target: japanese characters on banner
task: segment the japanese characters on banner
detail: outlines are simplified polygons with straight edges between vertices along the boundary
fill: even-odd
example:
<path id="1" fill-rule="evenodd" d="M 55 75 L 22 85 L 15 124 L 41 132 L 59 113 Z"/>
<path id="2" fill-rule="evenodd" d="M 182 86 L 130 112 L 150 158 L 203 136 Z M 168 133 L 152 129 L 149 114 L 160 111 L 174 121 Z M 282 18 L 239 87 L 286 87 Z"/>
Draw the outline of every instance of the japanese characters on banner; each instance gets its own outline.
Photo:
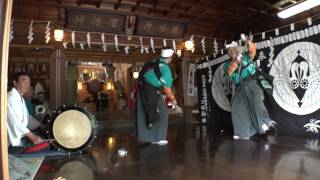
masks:
<path id="1" fill-rule="evenodd" d="M 201 76 L 201 83 L 201 99 L 199 99 L 199 103 L 200 109 L 199 111 L 201 124 L 202 123 L 206 123 L 208 121 L 209 117 L 209 112 L 208 97 L 207 88 L 206 77 L 203 73 Z"/>
<path id="2" fill-rule="evenodd" d="M 194 96 L 194 95 L 195 91 L 194 93 L 195 87 L 194 87 L 195 71 L 195 64 L 189 64 L 188 77 L 187 92 L 188 96 Z"/>
<path id="3" fill-rule="evenodd" d="M 253 39 L 257 44 L 257 54 L 254 60 L 256 67 L 274 77 L 273 82 L 273 89 L 272 96 L 266 95 L 265 103 L 268 109 L 271 118 L 277 122 L 276 130 L 288 133 L 304 135 L 320 136 L 320 20 L 314 20 L 311 24 L 309 18 L 304 24 L 299 27 L 291 25 L 287 27 L 255 35 Z M 212 68 L 213 81 L 209 82 L 207 78 L 204 86 L 210 86 L 211 90 L 206 89 L 203 94 L 203 88 L 199 88 L 198 97 L 199 95 L 199 102 L 205 101 L 212 102 L 212 108 L 210 118 L 208 121 L 216 125 L 222 122 L 221 116 L 223 112 L 227 112 L 231 110 L 232 87 L 235 86 L 225 76 L 223 70 L 224 61 L 228 59 L 227 54 L 207 62 L 198 63 L 197 67 L 197 73 L 200 77 L 208 73 Z M 229 123 L 232 118 L 229 116 Z M 208 95 L 211 92 L 212 97 Z M 201 104 L 199 109 L 202 109 Z"/>

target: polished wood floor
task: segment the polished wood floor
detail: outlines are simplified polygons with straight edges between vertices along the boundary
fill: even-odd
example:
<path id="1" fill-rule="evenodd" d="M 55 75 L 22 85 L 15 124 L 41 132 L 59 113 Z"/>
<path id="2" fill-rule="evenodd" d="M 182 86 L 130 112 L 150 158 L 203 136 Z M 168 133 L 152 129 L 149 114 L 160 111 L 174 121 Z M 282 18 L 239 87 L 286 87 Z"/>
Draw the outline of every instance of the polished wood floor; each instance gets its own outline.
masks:
<path id="1" fill-rule="evenodd" d="M 191 124 L 170 125 L 168 136 L 169 143 L 165 146 L 141 144 L 137 143 L 134 137 L 131 129 L 101 129 L 99 137 L 87 154 L 68 157 L 51 157 L 46 159 L 42 165 L 35 179 L 51 179 L 59 177 L 63 177 L 67 180 L 81 180 L 102 179 L 110 180 L 114 179 L 121 180 L 156 180 L 160 179 L 179 180 L 258 180 L 320 180 L 320 148 L 319 139 L 308 139 L 304 137 L 295 137 L 280 135 L 269 135 L 266 137 L 258 137 L 253 140 L 232 140 L 231 135 L 227 133 L 215 132 L 210 131 L 207 127 Z M 122 148 L 128 151 L 127 157 L 118 157 L 117 151 Z"/>

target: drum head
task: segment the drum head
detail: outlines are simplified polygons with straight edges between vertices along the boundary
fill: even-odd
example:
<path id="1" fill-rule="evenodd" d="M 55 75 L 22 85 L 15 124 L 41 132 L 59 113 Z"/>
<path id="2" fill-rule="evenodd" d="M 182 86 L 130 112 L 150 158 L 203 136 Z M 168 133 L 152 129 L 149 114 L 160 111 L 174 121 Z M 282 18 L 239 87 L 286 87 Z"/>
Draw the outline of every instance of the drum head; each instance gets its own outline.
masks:
<path id="1" fill-rule="evenodd" d="M 87 116 L 87 115 L 79 111 L 75 110 L 67 110 L 57 116 L 53 124 L 53 126 L 52 130 L 56 141 L 61 145 L 67 148 L 72 149 L 78 148 L 85 144 L 89 139 L 92 133 L 91 131 L 92 131 L 90 120 Z"/>
<path id="2" fill-rule="evenodd" d="M 49 138 L 56 140 L 52 142 L 53 147 L 60 151 L 70 153 L 68 154 L 75 153 L 80 153 L 90 147 L 94 140 L 97 136 L 98 130 L 98 126 L 95 117 L 88 111 L 84 108 L 78 106 L 75 104 L 73 105 L 64 105 L 59 108 L 53 112 L 48 123 L 48 129 L 47 133 Z"/>

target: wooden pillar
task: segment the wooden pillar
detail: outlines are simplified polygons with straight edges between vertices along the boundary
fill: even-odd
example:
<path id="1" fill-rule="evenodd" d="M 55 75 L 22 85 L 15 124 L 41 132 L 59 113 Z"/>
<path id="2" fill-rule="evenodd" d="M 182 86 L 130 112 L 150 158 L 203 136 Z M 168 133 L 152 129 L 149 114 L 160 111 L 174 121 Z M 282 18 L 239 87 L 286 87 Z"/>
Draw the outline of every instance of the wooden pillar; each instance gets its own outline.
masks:
<path id="1" fill-rule="evenodd" d="M 62 49 L 57 49 L 51 54 L 50 59 L 50 96 L 49 100 L 50 106 L 52 109 L 56 109 L 63 105 L 65 101 L 65 92 L 66 72 L 66 59 Z"/>
<path id="2" fill-rule="evenodd" d="M 189 61 L 189 52 L 185 52 L 185 55 L 181 64 L 182 85 L 183 93 L 183 102 L 184 108 L 183 106 L 184 113 L 184 117 L 186 121 L 187 121 L 191 120 L 192 116 L 192 108 L 194 104 L 194 98 L 187 95 L 188 85 L 188 79 Z"/>
<path id="3" fill-rule="evenodd" d="M 12 4 L 13 4 L 12 0 L 1 0 L 0 3 L 0 43 L 1 49 L 0 53 L 1 69 L 0 67 L 1 74 L 0 79 L 1 77 L 0 98 L 0 105 L 1 103 L 0 116 L 1 119 L 0 124 L 0 152 L 1 150 L 0 157 L 1 164 L 0 167 L 0 179 L 5 180 L 9 180 L 8 161 L 8 156 L 7 133 L 7 91 L 8 69 L 9 44 L 9 38 L 10 26 L 12 11 Z"/>

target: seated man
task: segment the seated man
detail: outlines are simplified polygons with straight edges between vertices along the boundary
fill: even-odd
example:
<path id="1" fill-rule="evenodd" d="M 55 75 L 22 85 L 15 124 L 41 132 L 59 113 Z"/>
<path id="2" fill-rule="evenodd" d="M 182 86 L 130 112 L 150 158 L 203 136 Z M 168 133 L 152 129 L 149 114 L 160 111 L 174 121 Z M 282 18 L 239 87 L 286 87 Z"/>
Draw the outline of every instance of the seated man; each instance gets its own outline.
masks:
<path id="1" fill-rule="evenodd" d="M 29 75 L 23 72 L 18 72 L 20 73 L 15 74 L 13 80 L 13 88 L 8 93 L 8 102 L 7 106 L 8 110 L 7 115 L 7 121 L 8 141 L 10 146 L 9 149 L 22 148 L 35 144 L 39 144 L 42 143 L 42 138 L 30 131 L 35 129 L 41 124 L 37 121 L 28 113 L 23 96 L 30 88 L 30 80 Z"/>

